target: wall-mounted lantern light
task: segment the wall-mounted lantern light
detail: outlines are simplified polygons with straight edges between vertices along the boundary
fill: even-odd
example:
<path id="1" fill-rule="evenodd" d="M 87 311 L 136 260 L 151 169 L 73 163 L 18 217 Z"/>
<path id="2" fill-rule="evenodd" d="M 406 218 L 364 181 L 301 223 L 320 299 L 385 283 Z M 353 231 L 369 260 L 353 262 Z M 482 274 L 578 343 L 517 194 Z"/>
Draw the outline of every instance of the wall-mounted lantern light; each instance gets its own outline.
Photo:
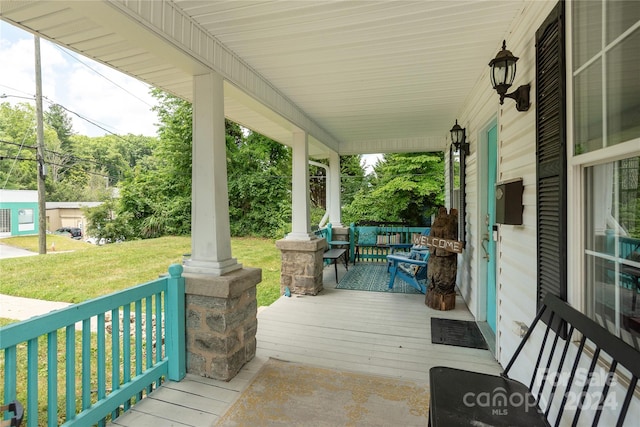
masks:
<path id="1" fill-rule="evenodd" d="M 529 98 L 530 88 L 530 83 L 519 87 L 513 92 L 508 94 L 507 92 L 511 86 L 515 78 L 516 72 L 516 63 L 519 58 L 514 56 L 510 51 L 506 49 L 506 41 L 503 41 L 502 49 L 489 64 L 491 68 L 490 76 L 493 87 L 500 96 L 500 104 L 502 105 L 505 97 L 516 100 L 516 107 L 518 111 L 528 111 L 530 104 Z"/>
<path id="2" fill-rule="evenodd" d="M 451 135 L 452 142 L 457 152 L 461 150 L 467 155 L 469 154 L 469 143 L 466 142 L 466 128 L 461 127 L 456 120 L 455 124 L 450 131 Z"/>

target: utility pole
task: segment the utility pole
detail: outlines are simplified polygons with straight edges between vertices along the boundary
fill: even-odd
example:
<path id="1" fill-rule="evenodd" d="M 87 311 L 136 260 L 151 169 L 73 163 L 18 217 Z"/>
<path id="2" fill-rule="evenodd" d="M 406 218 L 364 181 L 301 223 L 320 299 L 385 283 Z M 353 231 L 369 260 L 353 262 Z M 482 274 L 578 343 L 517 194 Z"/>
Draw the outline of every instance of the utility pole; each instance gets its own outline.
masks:
<path id="1" fill-rule="evenodd" d="M 46 169 L 44 161 L 44 155 L 45 151 L 44 144 L 43 118 L 42 95 L 42 83 L 40 53 L 40 36 L 34 35 L 35 49 L 35 68 L 36 90 L 36 108 L 37 130 L 37 159 L 38 175 L 37 186 L 38 190 L 39 224 L 39 254 L 46 254 L 47 250 L 46 239 L 46 212 L 45 189 L 45 181 Z"/>

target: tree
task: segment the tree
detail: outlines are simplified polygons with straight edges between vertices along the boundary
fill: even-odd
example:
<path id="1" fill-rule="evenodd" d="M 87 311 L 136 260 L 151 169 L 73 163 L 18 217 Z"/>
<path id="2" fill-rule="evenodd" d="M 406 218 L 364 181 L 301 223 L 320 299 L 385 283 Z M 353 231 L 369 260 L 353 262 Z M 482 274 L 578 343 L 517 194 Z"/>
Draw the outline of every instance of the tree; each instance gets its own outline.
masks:
<path id="1" fill-rule="evenodd" d="M 0 177 L 2 188 L 15 189 L 37 189 L 36 139 L 36 125 L 35 108 L 27 103 L 21 103 L 14 106 L 3 102 L 0 106 L 0 155 L 3 159 L 0 163 Z M 56 172 L 60 161 L 54 154 L 60 143 L 54 130 L 45 123 L 44 132 L 45 154 L 45 164 L 47 168 L 47 181 L 51 182 L 50 172 Z"/>
<path id="2" fill-rule="evenodd" d="M 72 122 L 65 108 L 57 104 L 52 104 L 44 114 L 44 122 L 54 129 L 60 142 L 61 151 L 71 151 L 71 137 L 73 134 Z"/>
<path id="3" fill-rule="evenodd" d="M 45 162 L 48 167 L 48 175 L 50 179 L 54 184 L 60 182 L 71 165 L 72 167 L 72 143 L 71 139 L 73 135 L 72 122 L 64 108 L 57 104 L 52 104 L 47 111 L 44 112 L 44 123 L 48 129 L 54 131 L 56 136 L 55 141 L 48 144 L 45 154 Z M 55 189 L 55 185 L 50 187 Z"/>
<path id="4" fill-rule="evenodd" d="M 326 202 L 327 172 L 325 168 L 313 165 L 309 165 L 309 176 L 310 180 L 309 185 L 309 191 L 311 206 L 313 208 L 318 208 L 326 211 Z M 320 159 L 315 162 L 329 166 L 329 162 L 325 159 Z"/>
<path id="5" fill-rule="evenodd" d="M 365 170 L 362 164 L 362 156 L 358 155 L 348 155 L 340 157 L 341 177 L 341 199 L 342 207 L 351 204 L 356 195 L 363 187 L 368 185 L 368 180 L 365 173 Z"/>
<path id="6" fill-rule="evenodd" d="M 35 108 L 31 105 L 27 103 L 20 103 L 14 106 L 6 102 L 0 104 L 0 136 L 4 139 L 16 142 L 23 142 L 27 145 L 34 145 L 36 141 L 36 127 Z"/>
<path id="7" fill-rule="evenodd" d="M 121 203 L 118 211 L 131 214 L 131 221 L 135 234 L 144 238 L 172 234 L 189 234 L 191 230 L 192 121 L 192 107 L 190 103 L 155 89 L 153 94 L 160 102 L 155 109 L 160 120 L 159 138 L 152 155 L 137 163 L 131 173 L 121 183 Z M 280 236 L 290 223 L 291 154 L 289 148 L 259 134 L 245 131 L 236 123 L 225 121 L 230 222 L 232 235 Z"/>
<path id="8" fill-rule="evenodd" d="M 128 164 L 136 154 L 129 153 L 134 149 L 138 152 L 151 151 L 154 138 L 138 137 L 135 142 L 130 142 L 123 137 L 115 136 L 92 138 L 71 134 L 69 120 L 62 106 L 51 109 L 44 124 L 45 160 L 46 171 L 45 184 L 47 201 L 98 201 L 107 196 L 108 183 L 115 184 L 130 168 Z M 0 155 L 5 159 L 0 164 L 0 179 L 5 188 L 14 189 L 37 189 L 37 179 L 35 123 L 35 108 L 29 104 L 19 104 L 15 106 L 5 103 L 0 105 Z M 69 139 L 64 145 L 60 139 L 60 134 Z M 62 130 L 54 128 L 62 122 Z"/>
<path id="9" fill-rule="evenodd" d="M 117 200 L 113 199 L 108 199 L 103 203 L 97 207 L 89 208 L 83 208 L 83 212 L 88 222 L 86 234 L 93 237 L 99 242 L 103 239 L 107 242 L 116 242 L 134 237 L 134 232 L 130 222 L 131 216 L 126 212 L 121 212 L 115 216 L 114 214 L 118 205 Z"/>
<path id="10" fill-rule="evenodd" d="M 160 125 L 158 131 L 159 139 L 155 145 L 152 155 L 137 162 L 135 167 L 121 183 L 121 197 L 118 215 L 128 214 L 135 235 L 142 238 L 158 237 L 166 234 L 181 235 L 189 234 L 191 230 L 191 172 L 192 108 L 190 103 L 156 89 L 151 92 L 160 102 L 154 109 L 158 114 Z"/>
<path id="11" fill-rule="evenodd" d="M 127 149 L 131 144 L 126 138 L 118 135 L 105 135 L 105 136 L 90 138 L 86 137 L 74 138 L 74 146 L 73 155 L 71 159 L 71 165 L 74 169 L 83 171 L 88 174 L 97 173 L 108 178 L 108 183 L 113 186 L 117 185 L 120 180 L 124 178 L 125 174 L 130 170 L 130 161 Z"/>
<path id="12" fill-rule="evenodd" d="M 366 184 L 365 171 L 361 163 L 361 155 L 340 156 L 340 197 L 342 206 L 350 204 L 359 190 Z M 314 165 L 310 165 L 310 190 L 311 212 L 311 225 L 318 224 L 326 212 L 326 187 L 328 183 L 326 173 L 326 169 Z M 322 159 L 316 162 L 328 165 L 328 160 Z"/>
<path id="13" fill-rule="evenodd" d="M 258 133 L 250 132 L 244 141 L 227 132 L 228 166 L 229 208 L 232 235 L 238 236 L 249 235 L 271 237 L 282 237 L 289 227 L 291 219 L 291 152 L 289 148 Z"/>
<path id="14" fill-rule="evenodd" d="M 29 104 L 23 103 L 12 106 L 8 103 L 1 103 L 0 108 L 0 157 L 0 186 L 7 189 L 28 189 L 35 190 L 37 186 L 37 172 L 35 164 L 36 154 L 34 147 L 36 143 L 35 120 L 35 108 Z"/>
<path id="15" fill-rule="evenodd" d="M 353 202 L 344 209 L 345 220 L 356 221 L 362 220 L 404 222 L 414 225 L 424 225 L 428 223 L 428 219 L 444 202 L 444 162 L 442 153 L 410 153 L 408 154 L 386 154 L 383 158 L 374 168 L 375 175 L 370 182 L 370 188 L 363 188 L 355 197 Z"/>

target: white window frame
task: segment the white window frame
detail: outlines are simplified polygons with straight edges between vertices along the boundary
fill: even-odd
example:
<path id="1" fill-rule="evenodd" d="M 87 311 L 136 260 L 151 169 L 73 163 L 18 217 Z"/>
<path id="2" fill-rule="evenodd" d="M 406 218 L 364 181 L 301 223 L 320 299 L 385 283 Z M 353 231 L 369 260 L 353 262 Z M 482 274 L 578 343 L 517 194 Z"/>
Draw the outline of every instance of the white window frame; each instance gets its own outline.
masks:
<path id="1" fill-rule="evenodd" d="M 640 156 L 640 137 L 622 143 L 607 147 L 606 120 L 604 125 L 603 136 L 603 148 L 579 155 L 574 155 L 574 103 L 573 88 L 574 82 L 573 59 L 573 0 L 568 0 L 566 6 L 566 82 L 567 142 L 566 146 L 568 166 L 567 173 L 567 188 L 568 206 L 567 214 L 572 220 L 568 221 L 567 236 L 568 241 L 567 248 L 567 297 L 570 304 L 584 312 L 586 308 L 585 269 L 584 257 L 585 249 L 585 240 L 584 236 L 585 216 L 584 208 L 585 172 L 586 168 L 596 165 L 613 162 L 626 158 Z M 612 42 L 612 46 L 600 51 L 598 57 L 605 53 L 640 26 L 640 23 L 637 23 Z M 606 101 L 603 105 L 603 118 L 607 118 Z M 606 36 L 606 22 L 603 23 L 602 35 Z M 603 85 L 606 85 L 606 71 L 603 71 Z M 606 88 L 603 88 L 603 97 L 606 97 Z M 603 21 L 605 16 L 603 12 Z"/>

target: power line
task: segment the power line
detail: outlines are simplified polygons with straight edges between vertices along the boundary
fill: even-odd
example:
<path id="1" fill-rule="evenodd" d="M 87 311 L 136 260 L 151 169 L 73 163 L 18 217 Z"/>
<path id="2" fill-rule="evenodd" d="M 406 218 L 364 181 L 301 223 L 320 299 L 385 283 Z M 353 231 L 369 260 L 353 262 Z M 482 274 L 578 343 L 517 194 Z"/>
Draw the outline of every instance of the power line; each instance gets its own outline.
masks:
<path id="1" fill-rule="evenodd" d="M 80 162 L 86 162 L 93 163 L 101 167 L 107 168 L 107 166 L 92 159 L 79 157 L 75 155 L 71 154 L 64 153 L 48 149 L 45 149 L 45 152 L 56 155 L 60 156 L 65 157 L 65 156 Z M 13 142 L 0 139 L 0 143 L 18 146 L 22 146 L 25 148 L 33 149 L 37 149 L 37 146 L 23 145 Z"/>
<path id="2" fill-rule="evenodd" d="M 67 155 L 70 160 L 76 160 L 76 163 L 68 164 L 63 164 L 55 163 L 47 160 L 46 165 L 60 167 L 69 169 L 78 168 L 82 168 L 82 163 L 85 162 L 92 163 L 101 168 L 108 169 L 108 167 L 94 160 L 79 157 L 74 155 L 57 152 L 53 150 L 45 149 L 45 152 L 52 153 L 63 157 Z M 107 178 L 111 181 L 119 177 L 104 174 L 84 169 L 82 169 L 83 172 L 90 175 L 99 176 Z M 20 160 L 25 161 L 38 161 L 34 158 L 16 158 L 16 161 Z M 0 140 L 1 143 L 20 146 L 20 144 L 4 140 Z M 0 155 L 0 160 L 12 159 L 12 157 Z M 38 149 L 35 146 L 23 145 L 23 148 L 34 149 Z M 5 188 L 12 171 L 10 170 L 3 187 Z"/>
<path id="3" fill-rule="evenodd" d="M 107 129 L 98 123 L 98 122 L 83 116 L 80 114 L 46 97 L 42 97 L 51 105 L 56 105 L 68 112 L 75 115 L 81 119 L 95 126 L 116 137 L 121 139 L 126 142 L 131 143 L 130 141 L 120 135 L 113 132 Z M 14 97 L 15 98 L 30 100 L 34 100 L 34 97 L 26 97 L 17 95 L 13 95 L 1 94 L 0 98 Z M 9 89 L 17 90 L 13 88 Z"/>
<path id="4" fill-rule="evenodd" d="M 59 106 L 60 107 L 66 111 L 77 116 L 82 119 L 88 122 L 110 134 L 119 138 L 126 142 L 130 143 L 132 141 L 130 141 L 119 135 L 107 129 L 93 121 L 83 116 L 76 112 L 71 110 L 64 106 L 51 100 L 50 100 L 46 97 L 44 97 L 50 104 Z"/>
<path id="5" fill-rule="evenodd" d="M 0 160 L 5 160 L 26 161 L 32 161 L 37 162 L 38 159 L 32 158 L 16 157 L 4 156 L 0 155 Z M 114 178 L 113 176 L 91 171 L 85 170 L 83 171 L 89 175 L 93 175 L 111 179 Z M 69 165 L 65 165 L 52 162 L 46 162 L 47 165 L 53 166 L 73 168 L 74 167 L 78 167 L 81 166 L 77 164 Z M 5 184 L 6 187 L 6 181 Z"/>
<path id="6" fill-rule="evenodd" d="M 32 97 L 27 99 L 33 99 L 34 99 L 35 95 L 33 95 L 27 92 L 2 84 L 0 84 L 0 86 L 4 87 L 8 89 L 13 90 L 17 92 L 20 92 L 27 95 L 31 96 Z M 2 95 L 0 95 L 0 98 L 3 98 L 8 96 L 5 94 Z M 24 98 L 26 99 L 28 98 Z"/>
<path id="7" fill-rule="evenodd" d="M 37 159 L 30 158 L 14 157 L 4 156 L 0 155 L 0 160 L 12 160 L 12 159 L 16 161 L 36 161 Z"/>
<path id="8" fill-rule="evenodd" d="M 128 90 L 99 72 L 93 68 L 88 64 L 84 62 L 69 52 L 58 45 L 54 44 L 56 48 L 69 56 L 83 65 L 88 68 L 95 73 L 119 88 L 128 94 L 137 99 L 152 109 L 153 106 L 148 103 L 144 100 L 136 95 L 132 93 Z"/>
<path id="9" fill-rule="evenodd" d="M 7 177 L 3 185 L 3 189 L 7 187 L 6 186 L 11 175 L 14 167 L 16 163 L 15 161 L 11 166 L 11 167 L 7 175 Z M 23 145 L 25 140 L 26 140 L 27 135 L 26 131 L 21 144 L 16 144 L 14 145 L 18 145 L 21 147 L 17 154 L 16 153 L 16 157 L 19 155 L 22 149 L 22 145 Z"/>
<path id="10" fill-rule="evenodd" d="M 35 96 L 28 97 L 16 95 L 8 95 L 3 93 L 3 94 L 0 95 L 0 98 L 5 98 L 12 97 L 21 99 L 32 100 L 32 101 L 35 100 Z M 9 89 L 16 90 L 12 88 L 11 88 Z M 4 86 L 3 84 L 2 86 Z"/>

